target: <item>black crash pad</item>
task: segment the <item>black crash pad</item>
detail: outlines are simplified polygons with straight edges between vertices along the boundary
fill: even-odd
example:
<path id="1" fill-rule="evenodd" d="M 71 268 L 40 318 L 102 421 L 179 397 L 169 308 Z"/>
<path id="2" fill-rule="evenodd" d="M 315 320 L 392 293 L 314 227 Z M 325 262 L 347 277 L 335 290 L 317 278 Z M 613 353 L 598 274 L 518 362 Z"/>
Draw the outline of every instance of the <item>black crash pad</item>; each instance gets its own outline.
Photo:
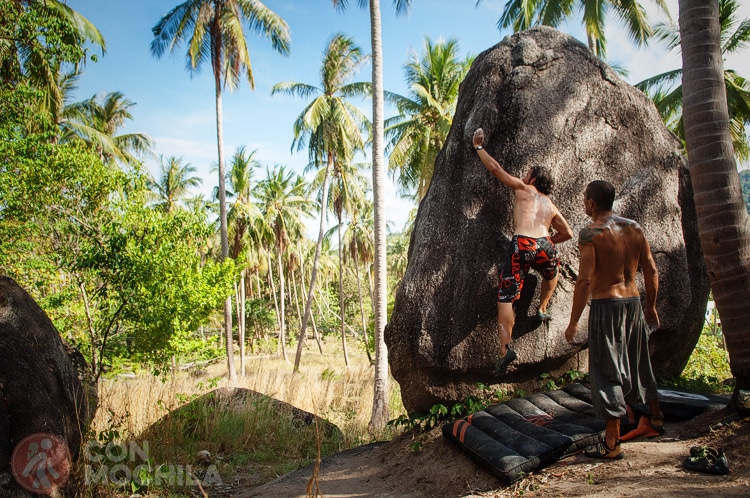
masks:
<path id="1" fill-rule="evenodd" d="M 599 441 L 604 435 L 604 421 L 595 419 L 590 389 L 581 383 L 573 383 L 560 390 L 533 394 L 523 398 L 517 398 L 491 406 L 443 426 L 442 431 L 444 437 L 456 443 L 471 457 L 487 468 L 507 484 L 520 479 L 524 474 L 551 464 Z M 665 390 L 659 389 L 659 395 L 661 407 L 667 421 L 689 419 L 705 411 L 723 408 L 728 402 L 728 398 L 707 394 L 700 394 L 671 389 Z"/>

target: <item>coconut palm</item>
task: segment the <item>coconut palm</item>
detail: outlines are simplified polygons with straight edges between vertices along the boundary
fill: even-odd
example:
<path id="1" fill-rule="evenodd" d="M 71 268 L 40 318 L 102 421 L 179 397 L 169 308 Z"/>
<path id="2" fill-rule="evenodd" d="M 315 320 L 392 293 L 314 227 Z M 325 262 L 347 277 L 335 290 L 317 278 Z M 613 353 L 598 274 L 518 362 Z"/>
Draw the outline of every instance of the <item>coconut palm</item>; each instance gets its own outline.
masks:
<path id="1" fill-rule="evenodd" d="M 347 259 L 353 259 L 357 283 L 360 313 L 362 325 L 362 333 L 368 360 L 373 364 L 373 359 L 371 355 L 367 329 L 367 321 L 365 315 L 362 290 L 360 266 L 364 264 L 368 268 L 374 258 L 373 239 L 373 204 L 366 199 L 361 199 L 351 212 L 351 218 L 344 235 L 344 246 L 346 250 Z M 372 291 L 368 272 L 368 293 L 372 302 Z"/>
<path id="2" fill-rule="evenodd" d="M 273 48 L 281 54 L 288 54 L 290 41 L 289 28 L 281 18 L 258 0 L 187 0 L 172 9 L 152 29 L 154 37 L 151 44 L 151 53 L 158 58 L 168 51 L 173 54 L 183 42 L 187 44 L 188 71 L 192 74 L 199 72 L 204 61 L 210 62 L 214 79 L 217 132 L 221 253 L 222 259 L 228 257 L 228 238 L 223 140 L 222 88 L 227 87 L 230 91 L 237 88 L 242 79 L 246 79 L 252 89 L 254 85 L 253 71 L 243 26 L 269 39 Z M 236 380 L 233 358 L 231 319 L 231 297 L 225 303 L 225 321 L 228 369 L 230 380 Z"/>
<path id="3" fill-rule="evenodd" d="M 266 178 L 260 181 L 253 190 L 259 208 L 263 214 L 263 222 L 273 234 L 276 253 L 279 284 L 280 327 L 279 340 L 283 358 L 287 361 L 285 326 L 285 283 L 283 267 L 283 258 L 291 239 L 302 238 L 304 231 L 303 218 L 310 217 L 313 207 L 313 202 L 305 195 L 308 187 L 303 178 L 289 171 L 283 166 L 279 166 L 267 172 Z"/>
<path id="4" fill-rule="evenodd" d="M 15 0 L 7 2 L 2 2 L 0 27 L 8 34 L 0 37 L 0 81 L 16 84 L 22 80 L 26 81 L 31 87 L 45 92 L 40 112 L 48 113 L 54 122 L 58 122 L 59 112 L 62 108 L 64 95 L 59 85 L 59 77 L 63 63 L 82 64 L 86 59 L 85 43 L 90 42 L 99 47 L 103 54 L 106 49 L 106 44 L 102 35 L 92 23 L 65 3 L 58 0 Z M 33 19 L 32 23 L 22 22 L 29 18 Z"/>
<path id="5" fill-rule="evenodd" d="M 349 367 L 348 355 L 346 346 L 343 280 L 344 262 L 343 252 L 344 248 L 342 239 L 345 229 L 343 221 L 345 215 L 351 216 L 365 200 L 366 194 L 369 190 L 369 181 L 363 174 L 362 165 L 339 161 L 335 161 L 327 207 L 324 208 L 333 212 L 338 223 L 331 229 L 336 231 L 338 239 L 339 281 L 339 297 L 341 314 L 340 318 L 341 322 L 342 345 L 344 354 L 345 364 Z M 313 186 L 325 180 L 321 178 L 325 173 L 325 169 L 319 172 L 314 181 Z"/>
<path id="6" fill-rule="evenodd" d="M 731 69 L 724 69 L 724 82 L 730 121 L 730 130 L 735 155 L 739 161 L 746 162 L 750 157 L 750 145 L 747 134 L 747 127 L 750 123 L 750 82 Z M 636 86 L 650 95 L 660 113 L 672 132 L 684 140 L 684 129 L 682 121 L 682 81 L 683 70 L 679 68 L 652 77 L 640 82 Z M 750 38 L 750 19 L 738 19 L 739 3 L 735 0 L 719 0 L 719 19 L 721 30 L 721 51 L 724 58 L 745 48 Z M 655 34 L 661 41 L 665 42 L 668 50 L 679 50 L 680 46 L 679 27 L 672 23 L 660 23 L 655 26 Z"/>
<path id="7" fill-rule="evenodd" d="M 146 135 L 141 133 L 117 134 L 128 120 L 133 119 L 130 109 L 136 104 L 125 98 L 122 92 L 117 91 L 104 94 L 97 94 L 84 101 L 65 106 L 63 114 L 61 141 L 82 141 L 94 147 L 104 163 L 110 163 L 116 160 L 125 164 L 134 164 L 141 158 L 151 154 L 152 140 Z"/>
<path id="8" fill-rule="evenodd" d="M 580 0 L 511 0 L 505 4 L 503 13 L 497 23 L 498 29 L 511 28 L 517 32 L 539 24 L 557 27 L 570 17 L 580 13 L 587 37 L 589 49 L 598 57 L 604 58 L 606 54 L 606 38 L 604 33 L 608 15 L 612 13 L 625 23 L 630 37 L 639 45 L 645 45 L 653 33 L 652 28 L 648 22 L 644 7 L 637 1 L 598 0 L 592 1 Z M 664 15 L 669 16 L 665 0 L 653 0 L 656 6 Z"/>
<path id="9" fill-rule="evenodd" d="M 191 175 L 197 171 L 196 168 L 189 163 L 183 165 L 183 159 L 174 156 L 170 156 L 166 159 L 161 155 L 160 160 L 158 179 L 150 179 L 148 183 L 149 188 L 156 194 L 157 199 L 157 205 L 161 207 L 166 213 L 171 213 L 178 207 L 180 202 L 185 200 L 190 189 L 201 185 L 203 179 Z"/>
<path id="10" fill-rule="evenodd" d="M 399 233 L 397 234 L 392 234 L 389 238 L 388 250 L 389 262 L 389 268 L 392 275 L 399 283 L 403 277 L 405 273 L 408 260 L 409 234 Z"/>
<path id="11" fill-rule="evenodd" d="M 691 180 L 698 219 L 699 234 L 712 291 L 721 320 L 732 372 L 736 381 L 731 405 L 748 415 L 748 409 L 740 403 L 740 392 L 750 390 L 750 309 L 747 305 L 750 300 L 750 224 L 742 197 L 735 159 L 732 152 L 729 119 L 722 64 L 721 28 L 719 3 L 715 0 L 679 0 L 681 42 L 683 65 L 683 117 Z"/>
<path id="12" fill-rule="evenodd" d="M 456 39 L 432 41 L 429 37 L 425 37 L 424 50 L 420 57 L 414 52 L 404 67 L 409 95 L 405 96 L 386 92 L 386 100 L 396 105 L 399 114 L 385 121 L 385 135 L 388 140 L 389 170 L 396 178 L 402 196 L 411 197 L 418 201 L 424 197 L 432 177 L 435 160 L 445 141 L 451 126 L 457 100 L 459 86 L 473 61 L 472 55 L 460 60 L 458 56 L 459 45 Z"/>
<path id="13" fill-rule="evenodd" d="M 320 73 L 321 79 L 319 87 L 297 82 L 282 82 L 273 87 L 272 94 L 284 93 L 303 98 L 313 97 L 293 123 L 294 137 L 292 148 L 298 151 L 307 146 L 310 161 L 309 167 L 324 170 L 321 191 L 321 203 L 320 226 L 305 311 L 302 321 L 294 369 L 298 371 L 301 358 L 302 345 L 311 308 L 320 248 L 324 233 L 324 225 L 331 171 L 348 162 L 356 151 L 365 148 L 362 132 L 368 130 L 368 119 L 348 99 L 352 97 L 362 97 L 369 94 L 370 84 L 360 82 L 349 83 L 366 59 L 352 39 L 338 32 L 329 41 L 324 52 Z"/>
<path id="14" fill-rule="evenodd" d="M 228 212 L 228 220 L 231 243 L 229 247 L 229 257 L 236 260 L 245 246 L 244 240 L 253 217 L 260 216 L 260 212 L 252 201 L 253 177 L 255 169 L 260 168 L 262 164 L 254 157 L 258 149 L 248 152 L 245 146 L 239 146 L 231 158 L 227 178 L 229 189 L 227 196 L 233 199 Z"/>
<path id="15" fill-rule="evenodd" d="M 227 181 L 230 191 L 226 194 L 233 200 L 228 211 L 228 235 L 231 239 L 229 250 L 229 257 L 240 262 L 241 276 L 236 296 L 240 352 L 240 375 L 245 376 L 245 325 L 246 291 L 247 257 L 240 259 L 245 247 L 246 234 L 254 218 L 261 217 L 260 212 L 252 201 L 253 173 L 256 168 L 260 167 L 260 162 L 253 156 L 257 153 L 257 149 L 247 153 L 245 145 L 237 148 L 230 161 Z"/>
<path id="16" fill-rule="evenodd" d="M 376 355 L 373 408 L 370 426 L 375 431 L 383 430 L 388 420 L 388 375 L 387 350 L 384 339 L 384 331 L 387 320 L 387 279 L 385 193 L 386 171 L 384 156 L 384 102 L 382 36 L 380 0 L 356 0 L 360 7 L 369 6 L 371 30 L 372 68 L 372 155 L 373 195 L 374 203 L 375 285 L 374 300 Z M 393 5 L 398 13 L 407 13 L 412 0 L 394 0 Z M 346 10 L 349 0 L 332 0 L 333 5 L 341 11 Z"/>

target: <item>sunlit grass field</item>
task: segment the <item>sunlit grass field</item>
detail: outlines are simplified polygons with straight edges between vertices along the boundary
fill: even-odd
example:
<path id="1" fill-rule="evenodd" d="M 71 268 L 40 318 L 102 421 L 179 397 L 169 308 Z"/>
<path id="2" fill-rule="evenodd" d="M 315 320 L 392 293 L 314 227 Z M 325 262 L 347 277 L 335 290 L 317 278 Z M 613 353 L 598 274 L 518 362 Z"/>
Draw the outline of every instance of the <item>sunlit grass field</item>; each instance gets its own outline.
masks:
<path id="1" fill-rule="evenodd" d="M 240 468 L 247 468 L 267 480 L 315 461 L 319 450 L 322 457 L 334 452 L 393 437 L 396 430 L 389 427 L 375 435 L 368 428 L 372 407 L 374 368 L 361 348 L 349 346 L 349 367 L 344 362 L 340 343 L 330 339 L 324 346 L 324 355 L 316 347 L 304 350 L 299 372 L 293 373 L 294 351 L 290 351 L 289 362 L 277 354 L 247 355 L 244 376 L 240 369 L 240 358 L 236 356 L 237 384 L 228 381 L 226 359 L 220 359 L 210 364 L 156 375 L 148 371 L 102 379 L 99 385 L 99 406 L 89 434 L 89 445 L 78 477 L 85 482 L 83 496 L 139 492 L 172 495 L 176 486 L 148 486 L 161 471 L 164 482 L 166 464 L 195 465 L 195 455 L 202 450 L 210 452 L 215 471 L 226 477 Z M 329 433 L 314 424 L 303 424 L 289 411 L 259 399 L 247 404 L 215 407 L 207 394 L 222 387 L 245 388 L 268 396 L 310 413 L 335 425 L 341 432 Z M 390 419 L 404 414 L 397 383 L 390 379 Z M 116 465 L 128 464 L 121 484 L 114 476 L 102 473 L 102 464 L 109 471 Z M 180 408 L 179 416 L 167 415 Z M 143 476 L 138 479 L 132 479 L 137 471 Z"/>

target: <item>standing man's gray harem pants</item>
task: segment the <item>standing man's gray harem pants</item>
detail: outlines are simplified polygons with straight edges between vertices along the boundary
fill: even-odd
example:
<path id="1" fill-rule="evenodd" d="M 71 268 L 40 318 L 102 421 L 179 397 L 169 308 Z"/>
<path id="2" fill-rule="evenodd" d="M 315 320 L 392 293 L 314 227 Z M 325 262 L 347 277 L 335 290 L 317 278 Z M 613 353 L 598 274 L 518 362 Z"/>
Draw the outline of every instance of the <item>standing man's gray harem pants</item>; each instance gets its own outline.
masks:
<path id="1" fill-rule="evenodd" d="M 658 397 L 657 387 L 650 361 L 648 349 L 648 339 L 650 332 L 643 313 L 639 297 L 625 298 L 597 299 L 591 301 L 589 319 L 589 369 L 593 404 L 597 418 L 606 420 L 618 418 L 626 414 L 626 405 L 634 406 L 639 403 L 645 403 Z"/>

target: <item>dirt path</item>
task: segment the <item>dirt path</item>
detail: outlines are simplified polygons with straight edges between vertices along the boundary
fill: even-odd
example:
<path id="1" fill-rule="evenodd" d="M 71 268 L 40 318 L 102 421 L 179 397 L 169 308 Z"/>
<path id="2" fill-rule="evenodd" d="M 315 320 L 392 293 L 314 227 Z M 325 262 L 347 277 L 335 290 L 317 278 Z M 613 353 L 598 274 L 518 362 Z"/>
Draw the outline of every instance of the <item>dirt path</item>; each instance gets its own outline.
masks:
<path id="1" fill-rule="evenodd" d="M 408 433 L 390 442 L 368 445 L 332 455 L 323 460 L 318 475 L 320 496 L 331 497 L 433 498 L 535 496 L 581 496 L 605 498 L 626 497 L 750 497 L 750 419 L 743 419 L 721 424 L 727 417 L 718 411 L 699 416 L 690 421 L 667 426 L 667 434 L 657 439 L 624 443 L 626 459 L 613 462 L 595 461 L 578 454 L 531 474 L 510 486 L 505 486 L 492 474 L 469 458 L 454 444 L 442 437 L 439 428 L 421 436 L 422 449 L 417 452 L 410 448 L 416 436 Z M 237 479 L 218 493 L 208 492 L 210 496 L 289 498 L 307 496 L 307 489 L 314 467 L 309 466 L 254 488 L 249 480 Z M 683 464 L 691 446 L 704 445 L 725 449 L 732 472 L 726 476 L 716 476 L 684 470 Z"/>

